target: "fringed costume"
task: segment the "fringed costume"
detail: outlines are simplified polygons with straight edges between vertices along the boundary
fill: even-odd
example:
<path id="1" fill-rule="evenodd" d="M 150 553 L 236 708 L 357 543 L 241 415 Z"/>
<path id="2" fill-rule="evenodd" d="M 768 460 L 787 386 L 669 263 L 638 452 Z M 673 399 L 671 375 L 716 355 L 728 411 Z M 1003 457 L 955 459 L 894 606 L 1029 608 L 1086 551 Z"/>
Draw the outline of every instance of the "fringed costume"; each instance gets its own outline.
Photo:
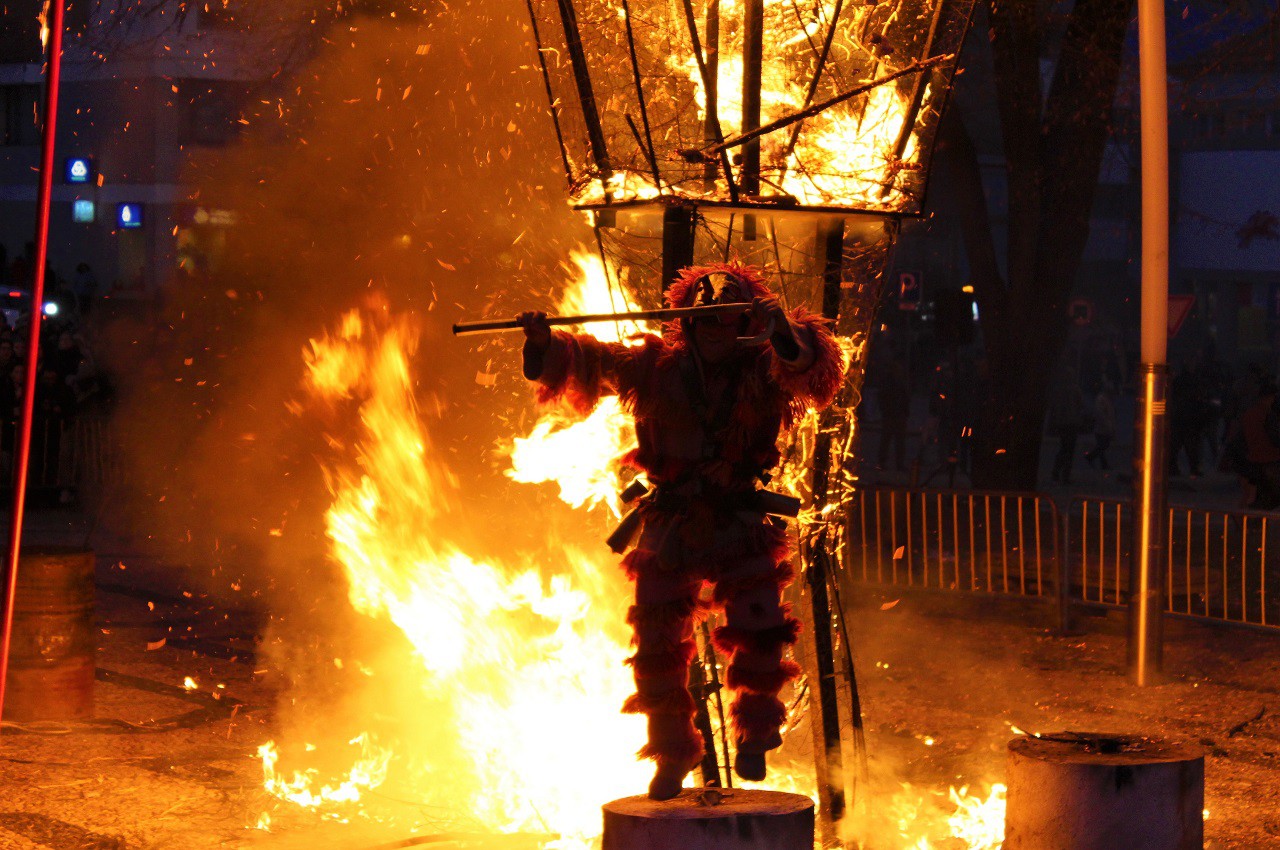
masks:
<path id="1" fill-rule="evenodd" d="M 787 359 L 771 344 L 740 346 L 729 360 L 711 365 L 698 356 L 691 323 L 672 322 L 660 336 L 644 335 L 635 346 L 601 342 L 587 335 L 555 331 L 540 364 L 526 365 L 526 376 L 539 382 L 539 401 L 563 401 L 584 415 L 606 394 L 617 394 L 634 418 L 639 445 L 626 459 L 654 488 L 637 509 L 644 522 L 621 563 L 635 583 L 635 601 L 627 617 L 634 630 L 634 654 L 630 659 L 637 687 L 622 710 L 647 715 L 649 736 L 641 755 L 683 775 L 702 760 L 703 742 L 694 725 L 695 702 L 687 687 L 689 665 L 696 652 L 694 625 L 713 607 L 724 612 L 725 624 L 714 631 L 714 643 L 729 658 L 724 681 L 734 697 L 729 711 L 738 752 L 760 754 L 780 746 L 785 709 L 777 694 L 800 670 L 783 652 L 797 640 L 800 624 L 781 601 L 781 591 L 793 579 L 790 538 L 784 521 L 767 515 L 758 500 L 758 488 L 779 461 L 778 436 L 808 411 L 829 405 L 843 380 L 844 358 L 825 321 L 802 308 L 786 314 L 795 346 L 786 345 Z M 772 295 L 756 269 L 737 263 L 687 268 L 666 294 L 669 306 L 741 302 Z M 710 292 L 708 276 L 730 280 L 722 291 Z M 709 604 L 699 597 L 706 582 L 715 587 Z"/>

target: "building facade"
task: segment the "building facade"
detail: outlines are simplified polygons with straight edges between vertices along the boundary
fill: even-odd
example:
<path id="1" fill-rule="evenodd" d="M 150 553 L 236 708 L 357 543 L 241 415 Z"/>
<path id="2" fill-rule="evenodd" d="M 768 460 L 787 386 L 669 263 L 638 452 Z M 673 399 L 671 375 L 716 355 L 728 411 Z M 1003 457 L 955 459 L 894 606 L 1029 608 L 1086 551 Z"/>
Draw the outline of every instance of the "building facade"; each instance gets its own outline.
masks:
<path id="1" fill-rule="evenodd" d="M 67 10 L 49 239 L 49 262 L 58 279 L 69 280 L 78 264 L 87 262 L 98 281 L 99 293 L 117 298 L 152 299 L 165 279 L 181 267 L 207 265 L 216 254 L 223 230 L 235 226 L 235 212 L 202 207 L 190 182 L 190 161 L 232 142 L 245 127 L 245 105 L 300 47 L 306 25 L 284 4 L 245 4 L 243 12 L 218 0 L 199 6 L 178 2 L 126 4 L 111 0 L 71 0 Z M 44 78 L 38 0 L 9 2 L 0 27 L 0 99 L 4 106 L 0 140 L 0 239 L 11 265 L 34 236 Z M 8 280 L 10 287 L 29 287 L 30 280 Z"/>

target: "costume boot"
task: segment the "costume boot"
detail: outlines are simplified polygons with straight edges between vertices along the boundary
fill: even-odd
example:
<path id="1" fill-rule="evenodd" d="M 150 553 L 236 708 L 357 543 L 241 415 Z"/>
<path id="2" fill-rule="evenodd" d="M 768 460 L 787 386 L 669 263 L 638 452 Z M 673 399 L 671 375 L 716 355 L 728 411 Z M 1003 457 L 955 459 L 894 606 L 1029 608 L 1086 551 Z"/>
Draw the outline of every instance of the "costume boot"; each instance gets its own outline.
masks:
<path id="1" fill-rule="evenodd" d="M 766 761 L 764 752 L 746 752 L 740 751 L 735 755 L 734 766 L 734 771 L 740 779 L 751 781 L 763 781 L 766 776 Z"/>
<path id="2" fill-rule="evenodd" d="M 692 714 L 663 713 L 648 715 L 648 744 L 641 750 L 641 755 L 652 758 L 656 765 L 655 775 L 649 786 L 649 798 L 655 800 L 669 800 L 678 795 L 686 777 L 695 766 L 700 763 L 704 749 L 703 741 L 693 725 Z"/>
<path id="3" fill-rule="evenodd" d="M 682 789 L 684 780 L 688 774 L 689 770 L 671 762 L 658 761 L 655 774 L 649 785 L 648 794 L 649 799 L 657 801 L 664 801 L 677 797 Z"/>

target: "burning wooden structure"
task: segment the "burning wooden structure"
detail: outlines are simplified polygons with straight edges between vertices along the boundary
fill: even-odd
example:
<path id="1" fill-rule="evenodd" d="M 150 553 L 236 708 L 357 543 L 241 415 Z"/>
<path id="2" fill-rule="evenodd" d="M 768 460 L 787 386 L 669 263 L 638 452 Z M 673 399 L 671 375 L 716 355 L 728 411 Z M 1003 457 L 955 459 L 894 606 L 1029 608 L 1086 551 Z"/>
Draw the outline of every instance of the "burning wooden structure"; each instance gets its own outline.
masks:
<path id="1" fill-rule="evenodd" d="M 859 397 L 871 323 L 880 298 L 885 264 L 902 218 L 921 213 L 934 141 L 972 9 L 972 0 L 819 0 L 802 3 L 777 0 L 526 0 L 571 204 L 592 216 L 599 254 L 621 308 L 653 308 L 679 269 L 696 262 L 737 258 L 769 270 L 789 307 L 804 303 L 835 322 L 850 361 L 844 400 L 799 435 L 789 462 L 791 485 L 809 498 L 800 533 L 812 608 L 812 676 L 820 696 L 813 714 L 821 807 L 830 822 L 844 813 L 846 780 L 840 732 L 842 705 L 853 712 L 856 748 L 860 748 L 860 714 L 855 686 L 844 697 L 836 691 L 835 647 L 845 646 L 846 681 L 854 683 L 846 637 L 832 641 L 831 623 L 843 624 L 832 568 L 840 540 L 843 495 L 854 485 L 852 463 L 856 442 L 853 413 Z M 714 683 L 715 663 L 701 658 L 693 664 L 692 684 Z M 719 765 L 710 757 L 701 769 L 704 783 L 719 784 Z M 708 718 L 701 726 L 709 745 L 713 735 Z"/>

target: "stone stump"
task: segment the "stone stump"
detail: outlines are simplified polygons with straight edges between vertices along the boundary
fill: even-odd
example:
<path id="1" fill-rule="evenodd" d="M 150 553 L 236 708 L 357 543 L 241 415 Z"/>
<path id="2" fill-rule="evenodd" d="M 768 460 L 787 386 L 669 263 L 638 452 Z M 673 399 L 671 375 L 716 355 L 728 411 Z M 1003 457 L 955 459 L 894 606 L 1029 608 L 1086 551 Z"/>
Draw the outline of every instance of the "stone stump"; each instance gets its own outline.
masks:
<path id="1" fill-rule="evenodd" d="M 655 802 L 644 796 L 622 798 L 604 805 L 603 850 L 781 850 L 811 850 L 814 846 L 815 812 L 813 800 L 801 795 L 762 790 L 723 789 L 686 789 L 674 800 Z"/>
<path id="2" fill-rule="evenodd" d="M 1008 749 L 1005 850 L 1203 850 L 1204 754 L 1196 748 L 1143 737 L 1063 732 L 1015 738 Z"/>

